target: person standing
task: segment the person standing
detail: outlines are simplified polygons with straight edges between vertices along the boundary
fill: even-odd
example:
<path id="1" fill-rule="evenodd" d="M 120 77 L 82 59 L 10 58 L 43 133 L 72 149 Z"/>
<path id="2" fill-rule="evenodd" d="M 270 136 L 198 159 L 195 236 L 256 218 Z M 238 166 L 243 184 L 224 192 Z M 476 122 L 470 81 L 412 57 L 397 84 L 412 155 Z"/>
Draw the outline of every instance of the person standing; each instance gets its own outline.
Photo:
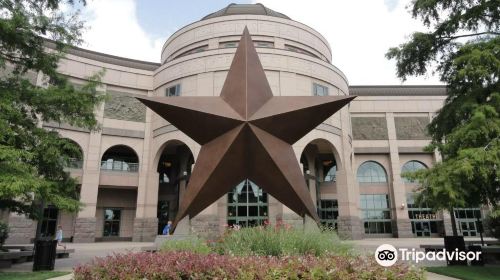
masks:
<path id="1" fill-rule="evenodd" d="M 56 234 L 55 240 L 57 240 L 57 246 L 62 246 L 66 251 L 66 247 L 63 243 L 62 245 L 63 235 L 62 227 L 63 226 L 59 225 Z"/>
<path id="2" fill-rule="evenodd" d="M 172 221 L 169 220 L 165 226 L 162 233 L 164 235 L 170 235 L 171 228 L 172 224 Z"/>

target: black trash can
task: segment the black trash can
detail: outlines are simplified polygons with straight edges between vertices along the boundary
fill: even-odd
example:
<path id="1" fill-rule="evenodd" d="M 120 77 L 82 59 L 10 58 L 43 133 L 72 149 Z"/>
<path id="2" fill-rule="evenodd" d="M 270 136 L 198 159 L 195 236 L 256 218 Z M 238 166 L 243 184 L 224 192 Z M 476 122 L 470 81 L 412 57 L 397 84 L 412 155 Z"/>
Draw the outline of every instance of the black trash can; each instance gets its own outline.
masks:
<path id="1" fill-rule="evenodd" d="M 452 252 L 456 250 L 454 249 L 458 249 L 458 252 L 466 252 L 465 244 L 463 236 L 445 236 L 444 239 L 444 245 L 447 252 Z M 460 265 L 467 266 L 467 260 L 465 260 L 461 261 L 461 260 L 450 259 L 449 260 L 447 256 L 447 265 L 451 266 L 452 265 Z"/>
<path id="2" fill-rule="evenodd" d="M 34 248 L 33 271 L 54 270 L 55 261 L 56 257 L 56 253 L 57 241 L 55 240 L 36 240 Z"/>
<path id="3" fill-rule="evenodd" d="M 469 263 L 473 266 L 484 266 L 484 262 L 482 254 L 482 247 L 478 245 L 469 245 L 468 247 L 468 251 L 470 252 L 481 253 L 477 255 L 479 255 L 479 259 L 475 260 L 473 260 Z"/>

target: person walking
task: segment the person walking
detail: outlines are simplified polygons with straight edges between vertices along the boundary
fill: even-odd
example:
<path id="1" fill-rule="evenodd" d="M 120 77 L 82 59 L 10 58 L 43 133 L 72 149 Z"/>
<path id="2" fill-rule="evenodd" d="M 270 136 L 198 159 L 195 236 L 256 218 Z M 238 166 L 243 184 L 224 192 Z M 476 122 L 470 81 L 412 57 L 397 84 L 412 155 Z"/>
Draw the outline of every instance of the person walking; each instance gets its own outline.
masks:
<path id="1" fill-rule="evenodd" d="M 57 241 L 57 246 L 62 246 L 66 251 L 66 245 L 62 244 L 63 236 L 62 226 L 60 224 L 56 233 L 55 241 L 56 239 Z"/>
<path id="2" fill-rule="evenodd" d="M 162 233 L 164 235 L 170 235 L 170 233 L 172 225 L 172 221 L 169 220 L 165 226 Z"/>

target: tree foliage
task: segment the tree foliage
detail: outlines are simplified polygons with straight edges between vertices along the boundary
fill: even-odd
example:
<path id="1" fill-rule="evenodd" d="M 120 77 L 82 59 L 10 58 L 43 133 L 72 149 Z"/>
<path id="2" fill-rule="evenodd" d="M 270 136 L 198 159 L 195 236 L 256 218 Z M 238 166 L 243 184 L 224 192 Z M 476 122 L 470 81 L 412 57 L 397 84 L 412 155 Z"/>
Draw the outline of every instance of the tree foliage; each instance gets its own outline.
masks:
<path id="1" fill-rule="evenodd" d="M 39 218 L 38 202 L 42 201 L 68 211 L 77 211 L 80 207 L 77 197 L 76 182 L 64 168 L 69 158 L 81 156 L 79 147 L 69 140 L 61 137 L 56 131 L 51 131 L 41 127 L 39 123 L 50 121 L 69 124 L 93 130 L 99 128 L 93 110 L 105 98 L 96 91 L 100 78 L 100 73 L 90 77 L 88 83 L 80 88 L 70 84 L 65 76 L 57 72 L 58 63 L 69 47 L 80 43 L 83 24 L 78 17 L 78 13 L 61 13 L 61 5 L 74 6 L 73 1 L 50 0 L 1 0 L 0 5 L 0 132 L 0 208 L 25 214 L 32 218 Z"/>
<path id="2" fill-rule="evenodd" d="M 414 180 L 418 180 L 422 186 L 417 201 L 424 201 L 436 209 L 451 209 L 455 207 L 476 206 L 482 204 L 488 204 L 497 207 L 500 201 L 500 92 L 499 84 L 500 64 L 500 0 L 413 0 L 411 9 L 413 17 L 421 19 L 429 32 L 414 32 L 408 41 L 388 51 L 387 58 L 396 60 L 397 75 L 403 80 L 412 75 L 423 75 L 431 71 L 433 65 L 437 65 L 435 70 L 447 87 L 447 97 L 443 106 L 428 127 L 432 140 L 427 150 L 440 152 L 443 160 L 431 168 L 404 175 Z"/>

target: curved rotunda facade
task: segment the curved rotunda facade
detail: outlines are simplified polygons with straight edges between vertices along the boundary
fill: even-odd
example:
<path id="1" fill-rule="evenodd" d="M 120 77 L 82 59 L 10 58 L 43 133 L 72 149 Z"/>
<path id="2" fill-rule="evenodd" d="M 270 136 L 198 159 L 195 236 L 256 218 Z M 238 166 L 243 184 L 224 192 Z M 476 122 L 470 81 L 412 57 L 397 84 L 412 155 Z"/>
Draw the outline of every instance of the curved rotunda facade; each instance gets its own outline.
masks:
<path id="1" fill-rule="evenodd" d="M 444 102 L 446 88 L 438 86 L 350 86 L 346 77 L 332 62 L 331 49 L 326 39 L 315 30 L 261 5 L 231 5 L 178 30 L 167 40 L 162 49 L 160 64 L 138 61 L 75 48 L 60 63 L 59 70 L 76 85 L 84 83 L 85 78 L 102 69 L 106 69 L 100 89 L 111 97 L 96 112 L 102 127 L 97 133 L 63 124 L 42 123 L 46 129 L 55 130 L 81 147 L 83 158 L 74 160 L 67 169 L 80 181 L 80 198 L 85 207 L 77 214 L 69 214 L 50 207 L 46 208 L 41 227 L 44 235 L 52 235 L 57 224 L 62 225 L 66 236 L 74 242 L 117 240 L 152 241 L 169 219 L 174 219 L 200 149 L 199 145 L 138 101 L 132 96 L 219 96 L 243 29 L 248 27 L 274 96 L 357 95 L 356 99 L 293 145 L 322 223 L 335 228 L 340 234 L 352 238 L 392 236 L 398 237 L 437 236 L 451 230 L 450 215 L 415 205 L 412 194 L 417 185 L 400 177 L 402 172 L 431 166 L 440 156 L 424 152 L 422 148 L 430 142 L 424 128 Z M 282 221 L 298 227 L 303 226 L 303 219 L 250 181 L 246 180 L 196 216 L 183 220 L 183 227 L 196 234 L 212 235 L 222 232 L 227 225 L 238 224 L 245 226 L 261 224 L 267 220 L 273 223 Z M 27 243 L 34 237 L 36 224 L 24 217 L 11 213 L 5 216 L 11 226 L 10 243 Z M 482 213 L 480 208 L 456 212 L 462 234 L 472 236 L 478 232 L 467 223 Z M 42 78 L 39 74 L 32 79 L 41 85 Z"/>

